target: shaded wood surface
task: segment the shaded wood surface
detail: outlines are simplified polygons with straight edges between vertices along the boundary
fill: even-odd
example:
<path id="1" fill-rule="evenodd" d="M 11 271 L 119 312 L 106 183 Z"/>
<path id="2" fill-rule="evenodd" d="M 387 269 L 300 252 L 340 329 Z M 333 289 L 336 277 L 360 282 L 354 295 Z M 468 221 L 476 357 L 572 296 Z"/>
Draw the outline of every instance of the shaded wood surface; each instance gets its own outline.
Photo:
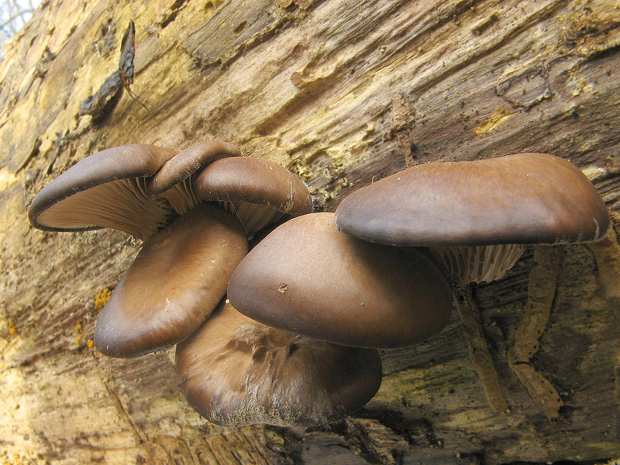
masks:
<path id="1" fill-rule="evenodd" d="M 314 429 L 258 427 L 227 429 L 207 424 L 185 404 L 175 384 L 171 352 L 130 360 L 106 359 L 88 345 L 98 313 L 94 297 L 105 288 L 113 288 L 141 245 L 120 232 L 44 233 L 28 227 L 26 207 L 42 186 L 87 154 L 112 146 L 138 142 L 181 148 L 212 137 L 238 143 L 247 156 L 268 157 L 296 172 L 313 189 L 319 209 L 334 210 L 343 196 L 364 185 L 416 163 L 477 159 L 524 151 L 547 152 L 567 158 L 588 173 L 613 213 L 620 207 L 620 11 L 618 1 L 442 0 L 438 1 L 240 0 L 127 2 L 47 0 L 23 32 L 8 45 L 0 69 L 0 270 L 0 455 L 7 463 L 82 463 L 491 464 L 569 460 L 602 464 L 620 455 L 620 316 L 617 299 L 605 299 L 592 253 L 586 246 L 567 246 L 551 317 L 533 364 L 559 391 L 563 404 L 559 421 L 549 421 L 510 369 L 506 356 L 524 311 L 532 252 L 528 252 L 502 280 L 475 288 L 473 293 L 509 412 L 494 412 L 488 405 L 456 311 L 445 331 L 422 345 L 383 352 L 384 382 L 378 394 L 360 414 L 336 424 Z M 124 93 L 103 117 L 78 116 L 80 101 L 95 93 L 118 65 L 121 37 L 131 18 L 136 24 L 135 82 L 131 89 L 148 110 Z"/>

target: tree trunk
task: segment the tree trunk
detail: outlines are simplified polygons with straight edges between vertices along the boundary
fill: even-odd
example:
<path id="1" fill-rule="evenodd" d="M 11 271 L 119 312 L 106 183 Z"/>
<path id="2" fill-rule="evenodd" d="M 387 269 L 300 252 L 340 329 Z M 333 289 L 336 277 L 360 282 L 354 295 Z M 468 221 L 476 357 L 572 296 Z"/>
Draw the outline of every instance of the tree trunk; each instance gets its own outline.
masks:
<path id="1" fill-rule="evenodd" d="M 112 230 L 80 233 L 46 233 L 30 228 L 25 209 L 39 190 L 71 165 L 99 149 L 136 142 L 180 148 L 211 138 L 239 143 L 245 155 L 271 158 L 298 174 L 313 189 L 319 209 L 333 211 L 343 197 L 366 184 L 417 163 L 479 159 L 526 151 L 550 153 L 569 159 L 589 175 L 613 214 L 620 206 L 620 5 L 617 0 L 438 0 L 373 0 L 362 2 L 342 0 L 173 0 L 150 2 L 48 0 L 7 48 L 0 66 L 0 213 L 1 268 L 0 297 L 0 456 L 8 463 L 82 464 L 86 463 L 333 464 L 501 464 L 518 461 L 549 462 L 567 459 L 585 463 L 604 463 L 620 455 L 620 300 L 605 294 L 592 249 L 581 245 L 565 247 L 550 318 L 531 365 L 560 395 L 556 418 L 549 419 L 511 369 L 507 355 L 526 307 L 529 273 L 535 263 L 530 250 L 503 279 L 473 288 L 472 297 L 508 412 L 492 408 L 469 353 L 468 340 L 457 311 L 441 334 L 418 346 L 383 351 L 383 386 L 367 407 L 351 418 L 318 429 L 255 427 L 229 429 L 208 424 L 187 405 L 176 387 L 172 351 L 130 360 L 109 359 L 90 347 L 98 312 L 94 297 L 105 288 L 113 289 L 139 249 L 140 242 Z M 80 112 L 80 102 L 96 93 L 118 66 L 121 39 L 131 19 L 135 22 L 135 81 L 130 89 L 100 101 L 96 112 Z"/>

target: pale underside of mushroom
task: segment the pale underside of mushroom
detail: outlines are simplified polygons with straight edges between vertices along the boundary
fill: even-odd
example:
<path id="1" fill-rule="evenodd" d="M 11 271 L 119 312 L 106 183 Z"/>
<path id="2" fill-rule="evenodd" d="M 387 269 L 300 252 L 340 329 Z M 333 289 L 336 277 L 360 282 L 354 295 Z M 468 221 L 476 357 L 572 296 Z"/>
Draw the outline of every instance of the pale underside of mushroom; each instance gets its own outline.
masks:
<path id="1" fill-rule="evenodd" d="M 464 285 L 474 282 L 488 282 L 499 279 L 517 262 L 527 248 L 526 244 L 500 244 L 484 246 L 460 246 L 428 247 L 445 267 L 452 278 L 457 285 Z"/>
<path id="2" fill-rule="evenodd" d="M 246 231 L 248 237 L 252 237 L 256 233 L 271 223 L 276 222 L 284 217 L 285 213 L 275 208 L 268 204 L 262 204 L 243 201 L 221 200 L 216 200 L 212 203 L 216 203 L 225 210 L 238 219 Z M 161 197 L 170 204 L 177 214 L 181 215 L 195 206 L 204 202 L 196 193 L 194 186 L 194 180 L 197 175 L 193 175 L 161 194 Z"/>
<path id="3" fill-rule="evenodd" d="M 146 189 L 148 178 L 141 177 L 118 180 L 99 185 L 87 190 L 78 192 L 49 207 L 38 215 L 37 220 L 39 224 L 44 226 L 51 225 L 56 229 L 73 230 L 100 228 L 111 228 L 123 231 L 145 241 L 168 223 L 176 216 L 172 206 L 164 198 L 158 201 L 151 199 Z"/>
<path id="4" fill-rule="evenodd" d="M 177 150 L 142 144 L 131 144 L 112 148 L 92 154 L 75 164 L 44 187 L 33 200 L 29 208 L 29 218 L 32 225 L 37 228 L 52 231 L 70 231 L 95 229 L 109 227 L 121 230 L 144 240 L 153 234 L 176 216 L 170 204 L 164 199 L 155 200 L 149 193 L 148 186 L 149 179 L 169 160 L 177 154 Z"/>

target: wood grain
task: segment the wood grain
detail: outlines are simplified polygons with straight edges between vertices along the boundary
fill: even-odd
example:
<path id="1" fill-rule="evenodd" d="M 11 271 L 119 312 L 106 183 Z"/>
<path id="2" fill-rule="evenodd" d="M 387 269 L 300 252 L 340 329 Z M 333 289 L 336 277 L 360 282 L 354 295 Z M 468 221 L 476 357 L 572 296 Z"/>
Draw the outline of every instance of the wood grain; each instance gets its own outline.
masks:
<path id="1" fill-rule="evenodd" d="M 473 294 L 509 413 L 492 412 L 470 359 L 462 324 L 455 312 L 447 328 L 434 338 L 415 347 L 384 351 L 384 382 L 378 394 L 359 415 L 327 427 L 306 430 L 259 427 L 231 430 L 207 424 L 185 404 L 176 387 L 169 352 L 132 360 L 107 359 L 88 347 L 98 313 L 94 297 L 106 287 L 113 289 L 141 245 L 119 232 L 45 233 L 29 228 L 26 207 L 41 187 L 87 154 L 112 146 L 141 141 L 181 149 L 211 137 L 240 144 L 245 155 L 271 158 L 297 173 L 313 189 L 318 209 L 333 211 L 345 194 L 415 163 L 484 158 L 525 151 L 546 152 L 566 158 L 588 173 L 612 212 L 620 209 L 620 9 L 614 0 L 441 0 L 437 1 L 263 0 L 248 3 L 240 0 L 126 2 L 54 0 L 45 2 L 24 30 L 8 44 L 0 68 L 0 337 L 0 457 L 7 463 L 65 464 L 102 463 L 247 463 L 500 464 L 521 461 L 546 463 L 566 459 L 600 464 L 620 455 L 620 316 L 618 299 L 606 299 L 591 250 L 584 246 L 567 247 L 554 307 L 532 364 L 559 391 L 563 404 L 558 421 L 549 422 L 510 369 L 506 355 L 524 313 L 532 254 L 528 252 L 502 280 L 476 287 Z M 136 27 L 134 94 L 149 110 L 125 93 L 105 118 L 78 117 L 80 101 L 93 94 L 118 66 L 121 37 L 131 19 Z"/>

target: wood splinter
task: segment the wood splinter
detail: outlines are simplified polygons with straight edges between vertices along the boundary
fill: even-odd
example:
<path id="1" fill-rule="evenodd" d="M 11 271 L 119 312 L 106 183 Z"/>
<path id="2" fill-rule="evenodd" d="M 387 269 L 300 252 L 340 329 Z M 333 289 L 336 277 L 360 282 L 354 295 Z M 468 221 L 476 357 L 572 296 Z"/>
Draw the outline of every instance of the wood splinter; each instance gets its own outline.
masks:
<path id="1" fill-rule="evenodd" d="M 598 269 L 600 282 L 604 290 L 605 299 L 620 299 L 620 247 L 616 233 L 613 227 L 610 227 L 608 234 L 601 240 L 587 244 L 594 255 Z"/>
<path id="2" fill-rule="evenodd" d="M 559 411 L 563 404 L 562 400 L 555 387 L 532 365 L 532 359 L 539 349 L 539 340 L 546 328 L 554 303 L 558 278 L 564 258 L 564 249 L 560 247 L 548 246 L 538 246 L 534 252 L 534 265 L 529 275 L 528 298 L 524 315 L 516 332 L 514 345 L 508 350 L 508 361 L 509 365 L 540 409 L 551 421 L 560 417 Z"/>
<path id="3" fill-rule="evenodd" d="M 469 346 L 472 363 L 477 372 L 490 407 L 494 412 L 505 412 L 508 410 L 506 402 L 501 391 L 497 372 L 494 366 L 491 354 L 487 344 L 482 325 L 478 308 L 473 299 L 470 286 L 461 287 L 455 288 L 456 306 L 462 320 L 465 334 Z"/>

